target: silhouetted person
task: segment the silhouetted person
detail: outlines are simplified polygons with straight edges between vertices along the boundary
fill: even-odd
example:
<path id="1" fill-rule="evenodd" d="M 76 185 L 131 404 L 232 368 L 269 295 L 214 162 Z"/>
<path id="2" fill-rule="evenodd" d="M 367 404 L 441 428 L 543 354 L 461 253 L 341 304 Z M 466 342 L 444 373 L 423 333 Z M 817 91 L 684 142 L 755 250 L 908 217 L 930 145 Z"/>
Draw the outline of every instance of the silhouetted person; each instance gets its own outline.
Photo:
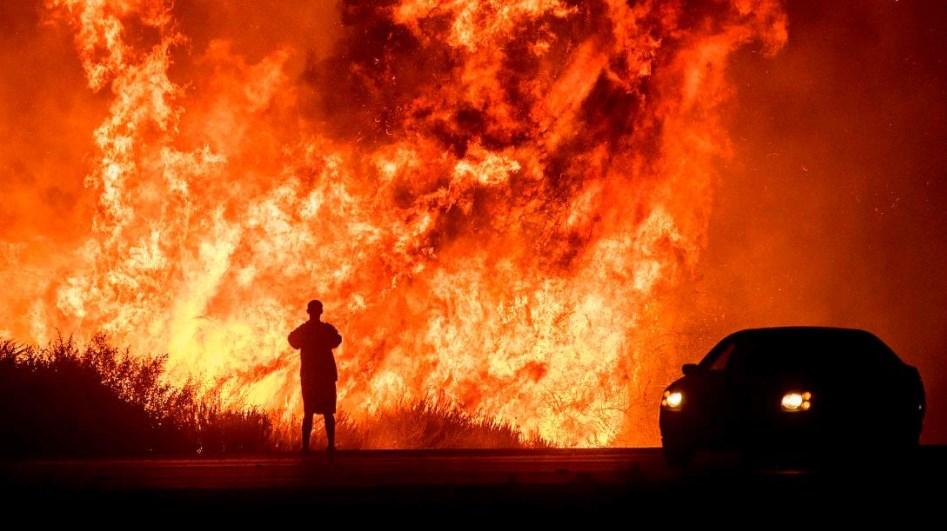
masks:
<path id="1" fill-rule="evenodd" d="M 304 415 L 302 427 L 302 452 L 308 452 L 312 425 L 313 414 L 322 414 L 324 417 L 329 453 L 335 450 L 335 423 L 337 367 L 331 350 L 341 344 L 342 338 L 333 326 L 320 320 L 323 309 L 322 303 L 316 299 L 308 303 L 307 309 L 310 319 L 298 327 L 289 334 L 288 341 L 293 348 L 301 350 L 301 368 L 300 375 L 304 407 Z"/>

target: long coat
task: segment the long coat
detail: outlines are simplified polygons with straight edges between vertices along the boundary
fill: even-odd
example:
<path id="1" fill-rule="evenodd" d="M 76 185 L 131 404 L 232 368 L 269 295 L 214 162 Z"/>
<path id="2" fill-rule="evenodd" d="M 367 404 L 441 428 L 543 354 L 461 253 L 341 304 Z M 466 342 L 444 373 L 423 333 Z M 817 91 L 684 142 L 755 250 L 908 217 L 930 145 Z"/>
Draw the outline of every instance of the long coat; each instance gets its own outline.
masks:
<path id="1" fill-rule="evenodd" d="M 305 414 L 325 414 L 334 413 L 336 409 L 336 382 L 338 378 L 337 369 L 332 349 L 340 345 L 342 338 L 336 329 L 328 323 L 310 320 L 302 324 L 289 334 L 288 341 L 293 348 L 301 350 L 301 363 L 300 376 Z"/>

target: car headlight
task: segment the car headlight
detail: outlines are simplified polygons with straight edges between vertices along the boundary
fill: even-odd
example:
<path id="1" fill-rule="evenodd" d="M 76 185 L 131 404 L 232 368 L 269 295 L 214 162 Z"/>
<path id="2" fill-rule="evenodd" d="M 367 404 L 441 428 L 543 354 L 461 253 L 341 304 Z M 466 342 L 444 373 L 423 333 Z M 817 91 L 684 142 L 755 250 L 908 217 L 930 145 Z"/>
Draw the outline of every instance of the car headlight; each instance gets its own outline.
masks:
<path id="1" fill-rule="evenodd" d="M 800 392 L 793 391 L 784 394 L 781 400 L 781 406 L 782 410 L 788 412 L 807 411 L 811 408 L 813 395 L 810 391 Z"/>
<path id="2" fill-rule="evenodd" d="M 679 391 L 665 390 L 661 403 L 662 407 L 672 410 L 679 410 L 683 402 L 683 394 Z"/>

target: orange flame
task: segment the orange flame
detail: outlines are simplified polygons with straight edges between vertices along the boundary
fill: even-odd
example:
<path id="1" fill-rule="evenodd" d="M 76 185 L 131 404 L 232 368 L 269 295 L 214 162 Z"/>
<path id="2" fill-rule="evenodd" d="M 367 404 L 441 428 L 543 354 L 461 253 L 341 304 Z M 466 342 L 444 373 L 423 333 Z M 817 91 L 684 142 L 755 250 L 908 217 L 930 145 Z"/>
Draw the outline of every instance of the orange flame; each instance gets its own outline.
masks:
<path id="1" fill-rule="evenodd" d="M 232 404 L 261 406 L 286 423 L 299 411 L 298 360 L 285 335 L 303 319 L 306 300 L 317 296 L 345 340 L 338 350 L 340 409 L 358 421 L 395 403 L 435 396 L 469 412 L 513 424 L 525 435 L 538 435 L 565 446 L 611 444 L 654 439 L 654 428 L 634 421 L 656 407 L 641 391 L 665 369 L 649 350 L 649 340 L 676 320 L 661 304 L 663 296 L 692 272 L 704 243 L 717 164 L 729 151 L 720 113 L 731 92 L 725 69 L 733 52 L 753 42 L 774 53 L 786 39 L 785 18 L 776 1 L 733 0 L 685 10 L 680 2 L 605 0 L 578 3 L 559 0 L 406 0 L 389 5 L 345 1 L 332 53 L 306 55 L 305 47 L 281 44 L 254 58 L 237 51 L 231 39 L 212 38 L 199 48 L 185 31 L 179 8 L 164 0 L 47 0 L 49 20 L 72 27 L 89 90 L 110 95 L 108 114 L 91 136 L 94 162 L 86 184 L 98 201 L 91 229 L 64 278 L 49 277 L 39 303 L 0 314 L 18 332 L 43 342 L 55 326 L 88 334 L 102 329 L 137 352 L 169 352 L 172 379 L 198 378 Z"/>

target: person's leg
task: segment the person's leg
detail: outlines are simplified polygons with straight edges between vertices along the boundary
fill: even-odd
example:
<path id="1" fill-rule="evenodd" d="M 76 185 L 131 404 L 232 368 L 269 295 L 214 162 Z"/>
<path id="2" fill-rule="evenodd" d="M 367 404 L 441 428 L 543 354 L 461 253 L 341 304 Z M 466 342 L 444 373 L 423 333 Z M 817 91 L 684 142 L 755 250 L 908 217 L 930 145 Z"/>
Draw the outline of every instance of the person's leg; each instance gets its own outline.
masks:
<path id="1" fill-rule="evenodd" d="M 328 448 L 333 451 L 335 447 L 335 421 L 333 413 L 329 413 L 324 415 L 325 427 L 328 443 Z"/>
<path id="2" fill-rule="evenodd" d="M 313 413 L 306 411 L 304 415 L 302 426 L 302 452 L 308 452 L 309 450 L 310 438 L 312 430 L 313 422 Z"/>

